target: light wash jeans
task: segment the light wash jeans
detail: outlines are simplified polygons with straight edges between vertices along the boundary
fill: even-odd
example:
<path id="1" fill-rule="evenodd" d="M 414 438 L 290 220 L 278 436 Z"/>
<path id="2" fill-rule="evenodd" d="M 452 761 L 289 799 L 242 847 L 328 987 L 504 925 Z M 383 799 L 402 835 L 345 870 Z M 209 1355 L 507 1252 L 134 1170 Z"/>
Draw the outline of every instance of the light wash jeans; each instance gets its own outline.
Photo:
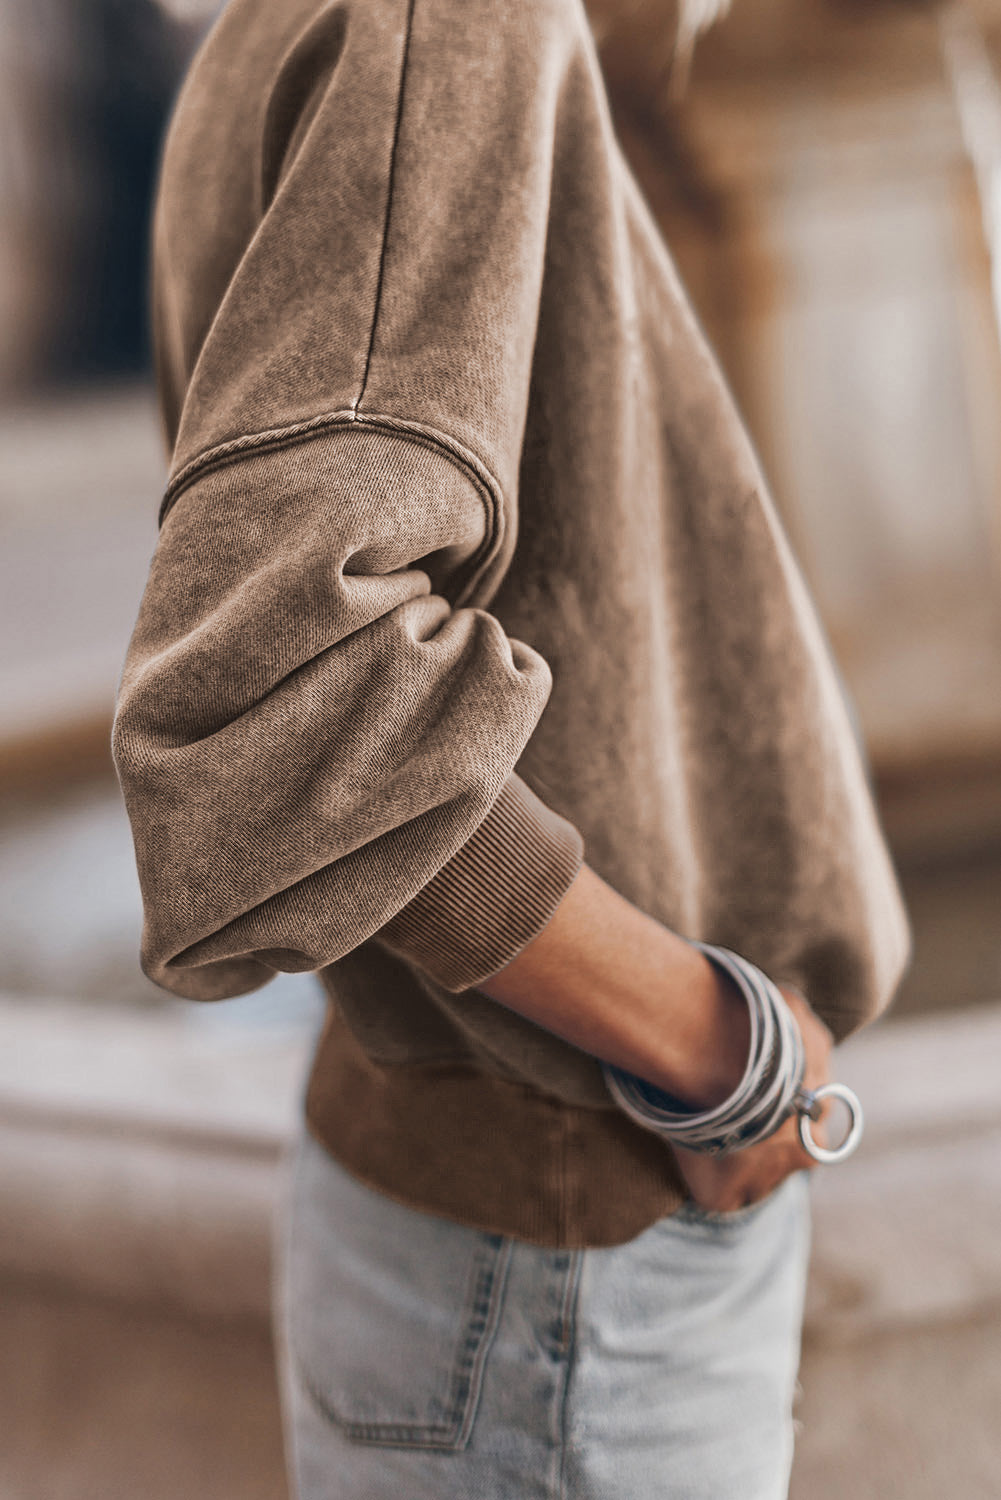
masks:
<path id="1" fill-rule="evenodd" d="M 779 1500 L 787 1494 L 792 1452 L 792 1405 L 797 1369 L 809 1235 L 807 1175 L 798 1172 L 762 1203 L 729 1215 L 710 1215 L 689 1204 L 620 1247 L 562 1252 L 475 1230 L 399 1205 L 356 1181 L 306 1136 L 294 1159 L 276 1281 L 277 1332 L 290 1472 L 296 1500 Z"/>

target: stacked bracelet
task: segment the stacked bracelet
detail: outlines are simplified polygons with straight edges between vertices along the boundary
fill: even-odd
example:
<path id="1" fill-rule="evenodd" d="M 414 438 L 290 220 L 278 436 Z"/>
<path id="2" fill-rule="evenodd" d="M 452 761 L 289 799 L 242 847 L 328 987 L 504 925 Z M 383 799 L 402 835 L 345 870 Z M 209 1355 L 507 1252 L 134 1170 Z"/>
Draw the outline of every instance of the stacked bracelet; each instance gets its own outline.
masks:
<path id="1" fill-rule="evenodd" d="M 718 1106 L 698 1113 L 686 1108 L 673 1096 L 640 1078 L 609 1064 L 603 1064 L 605 1081 L 616 1103 L 637 1123 L 690 1150 L 719 1155 L 753 1145 L 771 1136 L 794 1111 L 800 1115 L 800 1135 L 805 1149 L 819 1161 L 839 1161 L 852 1152 L 861 1137 L 862 1115 L 858 1097 L 843 1085 L 831 1084 L 810 1092 L 802 1087 L 805 1058 L 802 1038 L 794 1016 L 777 986 L 754 964 L 725 948 L 697 942 L 692 944 L 733 981 L 749 1006 L 750 1046 L 744 1073 L 734 1092 Z M 845 1140 L 833 1151 L 815 1144 L 808 1125 L 819 1117 L 825 1097 L 839 1097 L 848 1107 L 852 1121 Z"/>

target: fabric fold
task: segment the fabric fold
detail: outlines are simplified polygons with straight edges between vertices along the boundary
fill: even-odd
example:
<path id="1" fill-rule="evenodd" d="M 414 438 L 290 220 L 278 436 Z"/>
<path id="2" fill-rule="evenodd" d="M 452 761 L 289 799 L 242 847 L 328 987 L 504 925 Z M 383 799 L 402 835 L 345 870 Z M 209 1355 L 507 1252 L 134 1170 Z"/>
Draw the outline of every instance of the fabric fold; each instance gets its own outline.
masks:
<path id="1" fill-rule="evenodd" d="M 501 524 L 484 499 L 478 478 L 433 442 L 353 422 L 207 470 L 179 495 L 162 527 L 122 678 L 113 736 L 114 757 L 132 824 L 145 910 L 142 967 L 158 984 L 190 998 L 214 999 L 256 988 L 277 972 L 323 968 L 379 932 L 448 989 L 465 989 L 504 964 L 543 926 L 580 866 L 583 840 L 575 827 L 545 806 L 513 769 L 547 702 L 553 678 L 545 660 L 480 607 L 450 603 L 503 547 Z"/>

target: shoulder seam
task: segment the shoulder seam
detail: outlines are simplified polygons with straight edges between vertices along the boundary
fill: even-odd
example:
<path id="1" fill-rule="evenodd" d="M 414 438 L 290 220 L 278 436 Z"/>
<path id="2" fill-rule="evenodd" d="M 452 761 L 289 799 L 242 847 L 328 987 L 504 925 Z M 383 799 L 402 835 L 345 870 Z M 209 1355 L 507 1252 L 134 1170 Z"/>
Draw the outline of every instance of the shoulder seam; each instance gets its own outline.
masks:
<path id="1" fill-rule="evenodd" d="M 361 384 L 353 405 L 356 411 L 360 408 L 367 386 L 377 330 L 385 274 L 396 168 L 403 113 L 404 98 L 413 24 L 415 0 L 408 0 L 395 121 L 389 161 L 385 211 L 371 326 Z"/>

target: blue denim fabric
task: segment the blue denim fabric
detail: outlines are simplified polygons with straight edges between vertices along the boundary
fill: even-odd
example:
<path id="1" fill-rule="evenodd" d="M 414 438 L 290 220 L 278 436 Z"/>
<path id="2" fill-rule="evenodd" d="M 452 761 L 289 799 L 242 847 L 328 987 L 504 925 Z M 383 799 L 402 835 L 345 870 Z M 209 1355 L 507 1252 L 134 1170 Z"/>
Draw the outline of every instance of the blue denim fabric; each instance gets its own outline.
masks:
<path id="1" fill-rule="evenodd" d="M 620 1247 L 570 1251 L 549 1249 L 472 1229 L 399 1205 L 357 1182 L 308 1137 L 297 1148 L 279 1259 L 276 1307 L 289 1463 L 296 1500 L 651 1500 L 783 1500 L 792 1458 L 792 1411 L 809 1240 L 808 1179 L 799 1173 L 763 1202 L 730 1215 L 710 1215 L 689 1204 Z"/>

